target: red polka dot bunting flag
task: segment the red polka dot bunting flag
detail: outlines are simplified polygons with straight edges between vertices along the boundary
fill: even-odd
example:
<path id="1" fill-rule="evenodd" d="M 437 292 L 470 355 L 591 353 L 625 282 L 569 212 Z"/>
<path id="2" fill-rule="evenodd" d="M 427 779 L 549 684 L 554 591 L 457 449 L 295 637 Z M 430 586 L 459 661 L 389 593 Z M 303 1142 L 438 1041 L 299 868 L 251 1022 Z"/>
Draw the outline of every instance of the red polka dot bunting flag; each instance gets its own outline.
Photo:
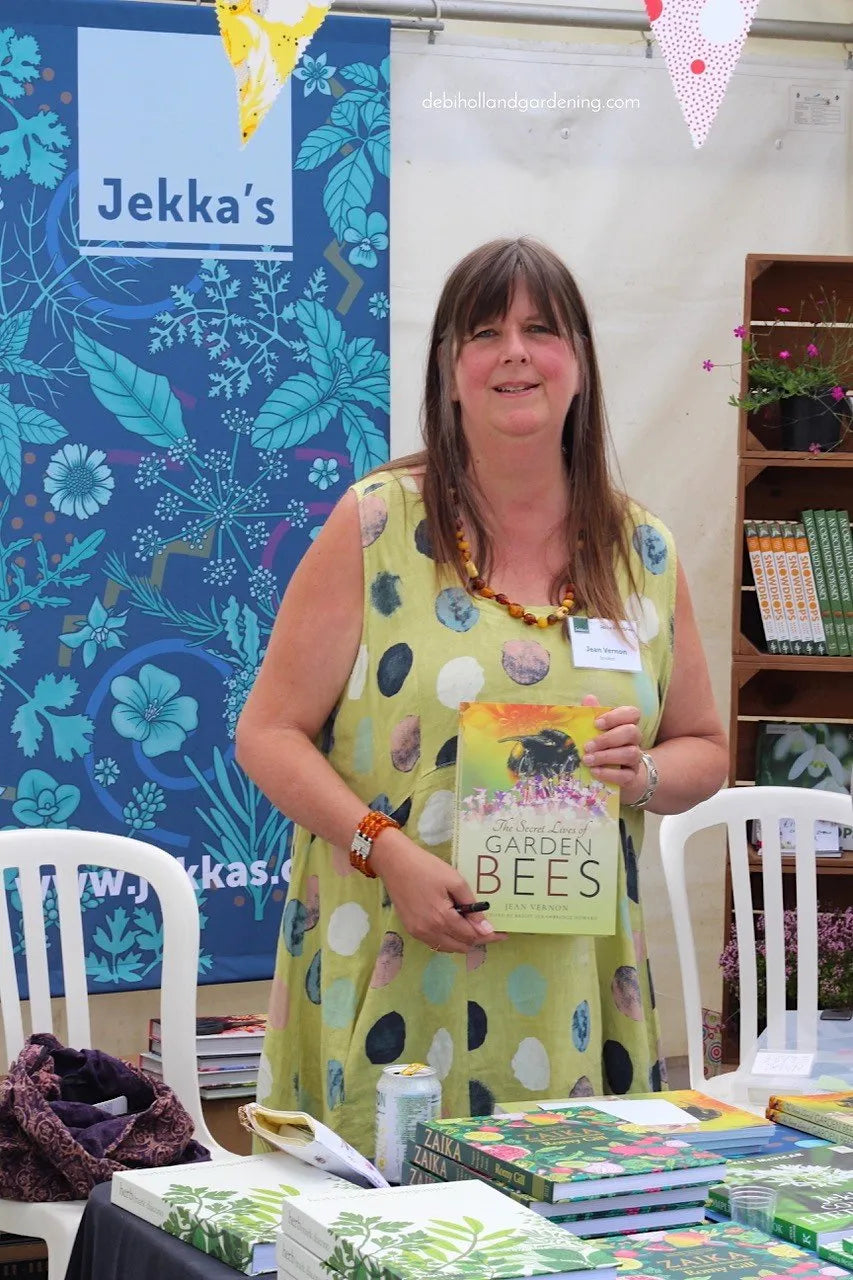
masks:
<path id="1" fill-rule="evenodd" d="M 696 148 L 704 143 L 725 94 L 729 79 L 737 64 L 760 0 L 645 0 L 645 5 L 654 33 L 674 86 L 676 96 Z"/>

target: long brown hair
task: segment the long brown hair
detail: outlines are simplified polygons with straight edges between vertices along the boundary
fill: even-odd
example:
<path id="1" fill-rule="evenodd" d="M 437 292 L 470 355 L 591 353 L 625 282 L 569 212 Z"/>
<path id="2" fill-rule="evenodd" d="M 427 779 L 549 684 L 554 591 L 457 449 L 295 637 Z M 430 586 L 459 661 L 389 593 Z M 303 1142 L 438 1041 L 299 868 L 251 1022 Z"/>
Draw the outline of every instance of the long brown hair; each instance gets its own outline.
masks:
<path id="1" fill-rule="evenodd" d="M 637 589 L 631 568 L 627 495 L 614 485 L 608 463 L 609 437 L 600 378 L 587 311 L 575 280 L 561 259 L 544 244 L 526 238 L 493 240 L 468 254 L 453 268 L 442 289 L 433 324 L 427 364 L 422 425 L 425 450 L 390 463 L 390 469 L 423 466 L 423 499 L 436 563 L 455 567 L 463 584 L 468 584 L 457 553 L 455 515 L 447 493 L 456 492 L 459 513 L 476 546 L 480 573 L 488 578 L 494 563 L 494 547 L 488 531 L 481 494 L 468 466 L 469 454 L 458 403 L 451 398 L 454 368 L 461 342 L 479 326 L 507 314 L 515 289 L 523 282 L 543 319 L 572 343 L 580 375 L 580 386 L 567 412 L 562 435 L 562 454 L 571 486 L 571 503 L 564 522 L 565 559 L 550 585 L 551 601 L 558 603 L 568 582 L 573 583 L 578 601 L 588 614 L 619 622 L 624 615 L 616 578 L 616 563 L 621 558 L 633 587 Z"/>

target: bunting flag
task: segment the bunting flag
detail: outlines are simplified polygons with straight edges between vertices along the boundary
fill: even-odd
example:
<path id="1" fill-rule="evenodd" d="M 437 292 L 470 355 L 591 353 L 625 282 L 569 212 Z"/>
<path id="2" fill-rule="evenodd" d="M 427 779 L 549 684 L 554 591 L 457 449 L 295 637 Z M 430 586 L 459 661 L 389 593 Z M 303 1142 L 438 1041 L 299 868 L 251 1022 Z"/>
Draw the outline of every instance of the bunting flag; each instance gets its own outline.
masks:
<path id="1" fill-rule="evenodd" d="M 272 106 L 314 33 L 318 30 L 328 13 L 328 4 L 313 4 L 306 0 L 216 0 L 216 10 L 221 34 L 227 55 L 235 72 L 238 94 L 240 135 L 244 146 L 250 139 Z"/>
<path id="2" fill-rule="evenodd" d="M 729 79 L 738 61 L 760 0 L 645 0 L 648 16 L 675 89 L 676 96 L 696 148 L 702 146 L 724 97 Z"/>

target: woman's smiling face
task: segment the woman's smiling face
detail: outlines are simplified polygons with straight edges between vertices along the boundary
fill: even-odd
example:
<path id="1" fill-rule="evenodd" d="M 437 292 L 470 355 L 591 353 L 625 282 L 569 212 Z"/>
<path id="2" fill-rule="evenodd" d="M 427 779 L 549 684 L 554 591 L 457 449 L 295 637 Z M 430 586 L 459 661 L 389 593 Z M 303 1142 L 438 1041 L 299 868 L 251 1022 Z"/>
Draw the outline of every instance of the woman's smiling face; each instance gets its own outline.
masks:
<path id="1" fill-rule="evenodd" d="M 560 440 L 567 412 L 580 384 L 578 363 L 570 341 L 555 330 L 538 311 L 525 284 L 521 281 L 512 295 L 506 315 L 476 326 L 462 341 L 455 365 L 452 394 L 460 406 L 463 430 L 474 453 L 496 435 L 505 439 L 540 438 L 543 443 L 554 434 Z"/>

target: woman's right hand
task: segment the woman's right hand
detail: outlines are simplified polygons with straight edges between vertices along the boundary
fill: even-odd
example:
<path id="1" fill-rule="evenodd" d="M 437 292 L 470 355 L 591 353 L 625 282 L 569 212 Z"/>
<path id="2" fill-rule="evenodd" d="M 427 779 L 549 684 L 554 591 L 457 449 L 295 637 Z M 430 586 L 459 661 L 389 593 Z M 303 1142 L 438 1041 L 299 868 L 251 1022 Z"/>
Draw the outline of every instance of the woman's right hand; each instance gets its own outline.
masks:
<path id="1" fill-rule="evenodd" d="M 446 862 L 418 846 L 401 831 L 385 828 L 376 839 L 370 858 L 371 866 L 381 878 L 404 927 L 409 934 L 435 951 L 466 953 L 479 944 L 505 940 L 506 934 L 497 933 L 482 912 L 462 917 L 452 905 L 474 902 L 474 896 L 464 878 Z"/>

